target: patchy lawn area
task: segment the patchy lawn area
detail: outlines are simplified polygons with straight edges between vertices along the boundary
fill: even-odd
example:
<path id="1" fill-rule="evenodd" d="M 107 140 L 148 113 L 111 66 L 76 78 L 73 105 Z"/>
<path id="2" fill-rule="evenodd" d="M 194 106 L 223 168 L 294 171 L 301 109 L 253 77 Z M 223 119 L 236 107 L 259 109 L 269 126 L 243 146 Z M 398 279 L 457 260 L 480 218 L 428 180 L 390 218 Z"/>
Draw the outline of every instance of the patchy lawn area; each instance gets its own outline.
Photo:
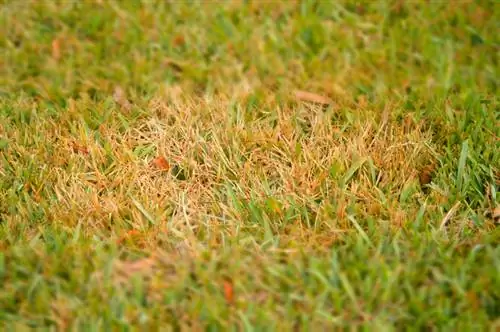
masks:
<path id="1" fill-rule="evenodd" d="M 163 1 L 3 1 L 0 7 L 0 305 L 0 321 L 9 330 L 33 327 L 54 329 L 103 330 L 171 328 L 175 330 L 317 330 L 333 328 L 475 330 L 500 329 L 499 133 L 499 37 L 500 7 L 495 1 L 365 2 L 340 1 L 187 3 Z"/>

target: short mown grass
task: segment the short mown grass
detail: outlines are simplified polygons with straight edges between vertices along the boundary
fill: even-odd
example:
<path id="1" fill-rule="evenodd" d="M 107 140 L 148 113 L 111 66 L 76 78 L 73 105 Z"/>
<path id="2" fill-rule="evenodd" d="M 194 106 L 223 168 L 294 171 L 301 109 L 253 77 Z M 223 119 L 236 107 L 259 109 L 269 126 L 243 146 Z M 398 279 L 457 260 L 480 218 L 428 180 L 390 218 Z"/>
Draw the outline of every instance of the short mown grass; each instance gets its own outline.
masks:
<path id="1" fill-rule="evenodd" d="M 317 330 L 333 328 L 483 330 L 500 328 L 499 143 L 498 65 L 500 8 L 495 1 L 428 2 L 380 1 L 225 2 L 111 1 L 3 1 L 0 7 L 0 323 L 9 330 L 28 328 L 99 330 L 164 328 L 198 330 Z M 297 90 L 309 92 L 332 102 L 316 103 L 297 97 Z"/>

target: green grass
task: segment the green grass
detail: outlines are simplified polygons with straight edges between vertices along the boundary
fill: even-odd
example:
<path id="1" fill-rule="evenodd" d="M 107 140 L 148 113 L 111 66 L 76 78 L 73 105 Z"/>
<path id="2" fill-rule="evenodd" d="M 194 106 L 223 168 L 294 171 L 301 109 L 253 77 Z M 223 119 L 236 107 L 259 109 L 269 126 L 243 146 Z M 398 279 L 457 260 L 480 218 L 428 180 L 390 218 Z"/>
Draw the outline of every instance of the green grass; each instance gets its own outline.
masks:
<path id="1" fill-rule="evenodd" d="M 176 3 L 146 1 L 98 2 L 2 1 L 0 9 L 0 319 L 4 329 L 38 328 L 91 330 L 166 327 L 197 330 L 316 330 L 324 328 L 494 330 L 500 327 L 499 149 L 498 67 L 500 7 L 495 1 L 445 2 L 286 2 Z M 327 106 L 296 99 L 295 90 L 308 91 L 332 100 Z"/>

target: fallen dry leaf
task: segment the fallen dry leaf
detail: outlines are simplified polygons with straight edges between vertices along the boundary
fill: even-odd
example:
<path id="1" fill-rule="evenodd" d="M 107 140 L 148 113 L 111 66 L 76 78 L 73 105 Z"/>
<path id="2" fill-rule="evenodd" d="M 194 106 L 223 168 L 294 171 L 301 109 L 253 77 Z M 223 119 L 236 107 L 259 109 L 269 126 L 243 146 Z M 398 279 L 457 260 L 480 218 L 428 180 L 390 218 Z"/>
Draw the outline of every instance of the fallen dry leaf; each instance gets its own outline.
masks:
<path id="1" fill-rule="evenodd" d="M 420 185 L 423 186 L 427 185 L 428 184 L 432 181 L 433 174 L 435 167 L 435 165 L 426 165 L 420 172 L 419 177 Z"/>
<path id="2" fill-rule="evenodd" d="M 310 102 L 325 105 L 329 105 L 333 103 L 333 101 L 329 98 L 328 97 L 317 94 L 314 93 L 301 90 L 295 90 L 294 93 L 296 99 L 300 101 Z"/>
<path id="3" fill-rule="evenodd" d="M 88 148 L 82 145 L 75 142 L 72 145 L 72 149 L 74 153 L 79 153 L 87 155 L 89 154 L 89 152 Z"/>
<path id="4" fill-rule="evenodd" d="M 159 156 L 152 161 L 151 164 L 158 169 L 163 171 L 167 171 L 170 169 L 170 165 L 168 161 L 163 156 Z"/>
<path id="5" fill-rule="evenodd" d="M 116 243 L 119 244 L 123 243 L 125 240 L 135 236 L 137 236 L 141 234 L 138 230 L 134 229 L 127 231 L 124 235 L 120 236 L 117 240 Z"/>
<path id="6" fill-rule="evenodd" d="M 53 40 L 51 44 L 52 48 L 52 56 L 55 60 L 59 60 L 61 57 L 60 40 L 56 38 L 56 39 Z"/>
<path id="7" fill-rule="evenodd" d="M 135 260 L 117 260 L 112 263 L 112 281 L 122 287 L 126 287 L 130 285 L 130 277 L 136 276 L 148 278 L 160 271 L 162 269 L 156 269 L 164 264 L 159 264 L 160 262 L 161 256 L 153 252 L 150 257 L 146 257 Z M 98 280 L 103 280 L 106 273 L 102 270 L 97 270 L 92 274 L 92 278 Z"/>
<path id="8" fill-rule="evenodd" d="M 114 101 L 123 109 L 126 111 L 130 111 L 132 107 L 132 105 L 127 98 L 127 97 L 124 91 L 121 87 L 117 86 L 114 90 L 113 97 Z"/>
<path id="9" fill-rule="evenodd" d="M 172 42 L 174 46 L 179 47 L 185 45 L 185 39 L 183 35 L 180 34 L 175 36 Z"/>
<path id="10" fill-rule="evenodd" d="M 227 279 L 223 281 L 224 298 L 228 304 L 232 304 L 234 300 L 234 292 L 233 283 L 228 279 Z"/>

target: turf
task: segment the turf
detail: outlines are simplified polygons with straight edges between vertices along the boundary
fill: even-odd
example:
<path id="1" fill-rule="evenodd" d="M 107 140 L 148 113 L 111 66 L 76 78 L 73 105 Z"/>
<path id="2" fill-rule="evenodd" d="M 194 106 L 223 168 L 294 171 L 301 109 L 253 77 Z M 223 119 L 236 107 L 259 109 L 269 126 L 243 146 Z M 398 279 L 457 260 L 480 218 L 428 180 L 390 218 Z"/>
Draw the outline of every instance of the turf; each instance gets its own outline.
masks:
<path id="1" fill-rule="evenodd" d="M 494 1 L 422 2 L 209 2 L 127 1 L 1 1 L 0 13 L 0 321 L 7 330 L 29 328 L 96 330 L 158 329 L 189 330 L 312 330 L 339 328 L 387 330 L 494 330 L 500 328 L 499 146 L 498 101 L 500 6 Z"/>

